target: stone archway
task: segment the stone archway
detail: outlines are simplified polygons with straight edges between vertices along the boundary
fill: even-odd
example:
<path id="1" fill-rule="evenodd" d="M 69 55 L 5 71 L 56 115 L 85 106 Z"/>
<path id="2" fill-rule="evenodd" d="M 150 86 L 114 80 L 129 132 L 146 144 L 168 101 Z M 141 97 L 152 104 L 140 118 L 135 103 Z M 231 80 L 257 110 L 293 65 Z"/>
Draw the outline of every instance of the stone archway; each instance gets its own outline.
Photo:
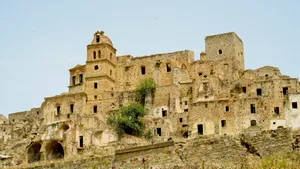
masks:
<path id="1" fill-rule="evenodd" d="M 28 161 L 28 163 L 31 163 L 36 162 L 41 160 L 41 154 L 40 150 L 41 148 L 41 144 L 38 142 L 33 142 L 35 143 L 31 144 L 27 151 Z"/>
<path id="2" fill-rule="evenodd" d="M 46 146 L 46 159 L 49 160 L 53 160 L 60 159 L 64 158 L 64 150 L 62 144 L 55 140 L 53 140 L 49 142 Z"/>

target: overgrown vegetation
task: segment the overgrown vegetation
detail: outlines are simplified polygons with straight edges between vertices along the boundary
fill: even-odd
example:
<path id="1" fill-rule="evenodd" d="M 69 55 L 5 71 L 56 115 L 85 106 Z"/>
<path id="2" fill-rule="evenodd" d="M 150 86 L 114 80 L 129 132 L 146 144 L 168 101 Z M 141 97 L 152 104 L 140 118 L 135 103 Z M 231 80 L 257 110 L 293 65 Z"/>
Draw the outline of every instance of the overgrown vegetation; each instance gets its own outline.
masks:
<path id="1" fill-rule="evenodd" d="M 156 90 L 156 85 L 153 79 L 151 78 L 148 78 L 141 80 L 135 92 L 136 92 L 137 99 L 141 102 L 139 103 L 135 102 L 125 106 L 121 107 L 121 109 L 117 112 L 111 113 L 107 119 L 107 123 L 113 127 L 116 132 L 120 135 L 127 134 L 137 136 L 143 136 L 143 134 L 146 139 L 151 139 L 153 135 L 153 134 L 150 130 L 144 134 L 144 132 L 145 126 L 143 121 L 142 118 L 146 113 L 146 111 L 144 107 L 145 103 L 145 99 L 148 94 L 151 94 L 151 97 L 153 97 Z"/>
<path id="2" fill-rule="evenodd" d="M 125 133 L 131 135 L 137 136 L 141 136 L 143 134 L 145 126 L 143 120 L 141 119 L 146 113 L 145 109 L 144 108 L 141 104 L 137 103 L 131 103 L 131 104 L 121 107 L 121 109 L 117 112 L 111 113 L 107 120 L 107 123 L 112 126 L 119 135 L 121 135 Z"/>
<path id="3" fill-rule="evenodd" d="M 154 80 L 155 79 L 150 78 L 146 78 L 142 80 L 141 80 L 139 84 L 136 89 L 136 95 L 142 105 L 145 105 L 145 99 L 148 94 L 152 94 L 150 95 L 154 96 L 156 89 L 156 84 Z"/>

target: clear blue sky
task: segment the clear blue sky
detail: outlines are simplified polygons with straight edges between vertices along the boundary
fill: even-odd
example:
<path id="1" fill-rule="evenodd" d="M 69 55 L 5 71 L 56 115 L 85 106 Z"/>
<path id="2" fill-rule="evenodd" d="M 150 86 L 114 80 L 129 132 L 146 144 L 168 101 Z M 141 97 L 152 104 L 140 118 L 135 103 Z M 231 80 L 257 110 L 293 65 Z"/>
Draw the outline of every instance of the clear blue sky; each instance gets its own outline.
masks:
<path id="1" fill-rule="evenodd" d="M 234 31 L 240 36 L 244 43 L 245 52 L 245 64 L 247 69 L 254 69 L 267 65 L 279 67 L 283 73 L 292 77 L 299 77 L 300 64 L 300 1 L 294 0 L 281 1 L 277 0 L 255 0 L 247 1 L 229 0 L 217 1 L 209 0 L 201 1 L 177 0 L 125 1 L 101 0 L 89 1 L 60 0 L 54 1 L 27 0 L 20 1 L 8 0 L 1 2 L 0 8 L 0 70 L 1 74 L 0 93 L 0 113 L 6 115 L 14 112 L 27 110 L 31 108 L 40 106 L 45 97 L 59 94 L 68 90 L 69 76 L 68 69 L 78 64 L 84 64 L 86 57 L 86 45 L 90 43 L 96 30 L 104 30 L 106 35 L 110 37 L 114 44 L 118 55 L 129 54 L 137 56 L 184 50 L 193 50 L 195 54 L 195 59 L 199 59 L 199 53 L 204 50 L 204 38 L 208 35 Z"/>

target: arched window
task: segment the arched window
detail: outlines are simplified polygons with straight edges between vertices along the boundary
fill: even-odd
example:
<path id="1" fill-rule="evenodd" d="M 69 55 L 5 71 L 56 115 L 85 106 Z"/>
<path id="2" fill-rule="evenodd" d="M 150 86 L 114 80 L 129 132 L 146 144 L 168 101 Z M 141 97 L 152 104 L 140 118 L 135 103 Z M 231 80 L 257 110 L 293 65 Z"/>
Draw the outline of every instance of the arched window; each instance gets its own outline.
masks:
<path id="1" fill-rule="evenodd" d="M 99 66 L 98 68 L 98 65 L 95 65 L 94 68 L 94 70 L 98 70 Z"/>
<path id="2" fill-rule="evenodd" d="M 110 53 L 110 60 L 112 60 L 112 53 Z"/>
<path id="3" fill-rule="evenodd" d="M 94 59 L 96 59 L 96 52 L 94 50 L 93 55 Z"/>
<path id="4" fill-rule="evenodd" d="M 101 58 L 101 52 L 102 51 L 98 50 L 98 58 Z"/>
<path id="5" fill-rule="evenodd" d="M 100 41 L 100 37 L 98 33 L 96 37 L 96 42 L 99 43 Z"/>
<path id="6" fill-rule="evenodd" d="M 257 124 L 256 125 L 256 120 L 251 120 L 251 126 L 256 126 Z"/>
<path id="7" fill-rule="evenodd" d="M 94 89 L 97 89 L 98 86 L 97 83 L 94 83 Z"/>

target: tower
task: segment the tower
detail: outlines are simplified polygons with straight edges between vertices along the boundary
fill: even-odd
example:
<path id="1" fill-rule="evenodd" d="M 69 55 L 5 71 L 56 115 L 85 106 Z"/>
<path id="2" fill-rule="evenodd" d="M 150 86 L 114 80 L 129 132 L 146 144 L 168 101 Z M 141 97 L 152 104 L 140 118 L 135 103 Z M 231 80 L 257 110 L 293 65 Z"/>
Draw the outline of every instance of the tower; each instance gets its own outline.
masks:
<path id="1" fill-rule="evenodd" d="M 220 79 L 225 80 L 235 80 L 239 78 L 240 74 L 240 72 L 244 71 L 244 52 L 243 43 L 241 39 L 233 32 L 221 34 L 209 36 L 208 35 L 205 39 L 205 43 L 206 59 L 210 64 L 210 68 L 211 74 L 212 74 L 219 77 Z"/>
<path id="2" fill-rule="evenodd" d="M 205 38 L 205 48 L 207 56 L 207 60 L 212 60 L 214 61 L 227 59 L 236 61 L 235 62 L 234 68 L 235 67 L 240 70 L 244 70 L 244 52 L 243 43 L 241 39 L 233 32 L 229 32 L 229 33 L 220 34 L 216 35 L 208 36 Z"/>
<path id="3" fill-rule="evenodd" d="M 86 82 L 85 91 L 88 95 L 88 99 L 91 100 L 95 96 L 106 91 L 110 91 L 114 90 L 115 86 L 115 71 L 117 59 L 116 58 L 116 50 L 113 46 L 112 41 L 106 36 L 105 36 L 103 31 L 97 31 L 94 35 L 92 42 L 87 47 L 86 73 L 86 77 L 85 78 Z"/>

